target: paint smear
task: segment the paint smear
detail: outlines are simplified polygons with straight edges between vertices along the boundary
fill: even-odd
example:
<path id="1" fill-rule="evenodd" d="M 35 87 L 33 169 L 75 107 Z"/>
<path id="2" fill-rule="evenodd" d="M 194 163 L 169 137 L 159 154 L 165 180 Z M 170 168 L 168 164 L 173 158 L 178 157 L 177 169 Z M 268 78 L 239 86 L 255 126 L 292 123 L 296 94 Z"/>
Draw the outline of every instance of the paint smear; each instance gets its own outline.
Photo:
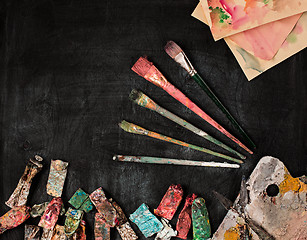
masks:
<path id="1" fill-rule="evenodd" d="M 233 227 L 227 230 L 226 231 L 224 235 L 224 240 L 240 240 L 240 233 L 237 227 Z"/>
<path id="2" fill-rule="evenodd" d="M 302 34 L 304 31 L 304 30 L 301 24 L 298 22 L 292 31 L 287 37 L 285 41 L 283 43 L 281 47 L 282 48 L 288 48 L 289 46 L 289 44 L 296 44 L 298 39 L 298 35 Z"/>
<path id="3" fill-rule="evenodd" d="M 291 1 L 287 0 L 272 0 L 273 2 L 273 10 L 279 12 L 277 11 L 281 11 L 286 8 L 291 9 L 295 9 L 297 6 L 296 1 L 290 0 Z"/>
<path id="4" fill-rule="evenodd" d="M 204 11 L 204 15 L 210 17 L 208 22 L 215 41 L 225 37 L 233 35 L 237 33 L 252 29 L 262 25 L 293 16 L 307 11 L 307 1 L 297 0 L 226 0 L 200 0 Z"/>
<path id="5" fill-rule="evenodd" d="M 154 210 L 154 213 L 158 216 L 171 220 L 173 217 L 182 199 L 183 194 L 183 190 L 180 184 L 176 185 L 172 184 L 168 189 L 160 203 L 157 209 Z"/>
<path id="6" fill-rule="evenodd" d="M 269 60 L 273 58 L 295 26 L 301 15 L 302 14 L 298 14 L 288 18 L 266 24 L 256 28 L 251 29 L 247 31 L 230 36 L 229 38 L 242 48 L 255 56 L 265 60 Z"/>
<path id="7" fill-rule="evenodd" d="M 280 183 L 279 187 L 279 191 L 282 197 L 285 193 L 291 191 L 295 193 L 306 192 L 307 190 L 307 184 L 303 183 L 299 178 L 293 178 L 290 174 L 286 168 L 285 169 L 284 180 Z"/>
<path id="8" fill-rule="evenodd" d="M 251 69 L 255 70 L 261 73 L 262 71 L 260 64 L 257 58 L 256 58 L 252 55 L 243 49 L 244 48 L 237 47 L 237 49 L 236 49 L 240 54 L 244 60 L 246 64 L 245 67 Z"/>

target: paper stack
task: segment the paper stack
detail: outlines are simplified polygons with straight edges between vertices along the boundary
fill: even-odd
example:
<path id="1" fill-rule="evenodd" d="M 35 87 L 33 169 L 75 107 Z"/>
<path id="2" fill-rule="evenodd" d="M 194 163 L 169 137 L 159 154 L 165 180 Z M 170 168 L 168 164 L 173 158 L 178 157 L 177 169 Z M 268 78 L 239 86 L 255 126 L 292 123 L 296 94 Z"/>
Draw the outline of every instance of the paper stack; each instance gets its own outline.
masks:
<path id="1" fill-rule="evenodd" d="M 200 0 L 200 2 L 192 14 L 192 16 L 203 22 L 209 26 L 215 40 L 224 39 L 239 63 L 248 80 L 251 80 L 265 71 L 305 48 L 307 44 L 307 1 L 295 0 Z"/>

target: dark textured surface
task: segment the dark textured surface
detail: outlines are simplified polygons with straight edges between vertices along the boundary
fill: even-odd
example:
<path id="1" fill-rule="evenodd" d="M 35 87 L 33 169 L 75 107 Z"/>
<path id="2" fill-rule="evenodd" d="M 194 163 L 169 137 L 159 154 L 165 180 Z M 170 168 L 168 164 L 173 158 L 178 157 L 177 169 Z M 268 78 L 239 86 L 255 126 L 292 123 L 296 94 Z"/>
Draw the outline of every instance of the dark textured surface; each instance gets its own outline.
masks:
<path id="1" fill-rule="evenodd" d="M 231 52 L 223 41 L 214 42 L 208 28 L 203 24 L 190 16 L 199 1 L 195 0 L 168 1 L 164 0 L 108 1 L 89 0 L 69 1 L 26 0 L 22 1 L 0 1 L 0 14 L 1 134 L 0 212 L 1 216 L 9 209 L 4 203 L 16 187 L 25 167 L 27 159 L 37 153 L 44 158 L 44 169 L 35 177 L 28 203 L 31 205 L 52 199 L 45 193 L 51 159 L 61 159 L 69 162 L 68 172 L 63 193 L 63 201 L 69 206 L 67 201 L 79 187 L 89 193 L 101 186 L 109 197 L 113 197 L 127 214 L 131 213 L 144 201 L 152 210 L 156 208 L 170 184 L 182 184 L 186 195 L 193 192 L 205 198 L 213 231 L 217 229 L 227 211 L 213 197 L 211 191 L 215 190 L 234 200 L 239 191 L 241 175 L 248 176 L 262 156 L 269 155 L 280 158 L 294 176 L 306 175 L 306 150 L 307 50 L 300 52 L 252 81 L 248 82 Z M 130 121 L 152 130 L 201 146 L 225 153 L 223 150 L 154 113 L 135 105 L 127 99 L 132 88 L 138 88 L 162 106 L 184 118 L 231 146 L 235 145 L 160 89 L 135 74 L 130 68 L 140 55 L 146 54 L 168 79 L 233 134 L 238 135 L 226 118 L 194 82 L 188 78 L 185 72 L 176 65 L 163 50 L 166 40 L 175 40 L 185 51 L 199 72 L 258 146 L 256 153 L 248 158 L 240 170 L 138 164 L 113 162 L 112 154 L 142 155 L 200 160 L 219 160 L 208 155 L 168 143 L 124 132 L 116 125 L 123 119 Z M 23 225 L 3 234 L 0 239 L 23 239 L 24 229 Z M 94 211 L 85 215 L 88 239 L 93 239 Z M 121 239 L 113 229 L 111 239 Z M 37 224 L 40 219 L 30 219 L 26 222 Z M 142 240 L 141 234 L 133 225 Z"/>

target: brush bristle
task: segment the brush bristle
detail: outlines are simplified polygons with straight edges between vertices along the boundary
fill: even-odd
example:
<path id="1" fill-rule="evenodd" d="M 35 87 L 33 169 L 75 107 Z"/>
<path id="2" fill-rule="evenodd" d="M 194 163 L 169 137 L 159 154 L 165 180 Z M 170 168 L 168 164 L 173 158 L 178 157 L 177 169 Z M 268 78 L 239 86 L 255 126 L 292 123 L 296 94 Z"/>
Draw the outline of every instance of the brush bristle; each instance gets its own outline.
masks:
<path id="1" fill-rule="evenodd" d="M 164 48 L 166 52 L 171 58 L 175 58 L 181 51 L 182 53 L 182 50 L 176 43 L 172 41 L 168 41 Z"/>
<path id="2" fill-rule="evenodd" d="M 133 101 L 139 101 L 137 100 L 141 97 L 142 93 L 139 91 L 135 89 L 133 89 L 129 95 L 129 98 Z"/>
<path id="3" fill-rule="evenodd" d="M 133 66 L 131 69 L 139 75 L 143 77 L 144 77 L 149 70 L 153 64 L 153 63 L 147 60 L 148 59 L 144 57 L 140 57 L 137 61 Z"/>
<path id="4" fill-rule="evenodd" d="M 119 125 L 123 130 L 128 131 L 129 131 L 130 123 L 124 120 L 123 121 L 119 123 Z"/>

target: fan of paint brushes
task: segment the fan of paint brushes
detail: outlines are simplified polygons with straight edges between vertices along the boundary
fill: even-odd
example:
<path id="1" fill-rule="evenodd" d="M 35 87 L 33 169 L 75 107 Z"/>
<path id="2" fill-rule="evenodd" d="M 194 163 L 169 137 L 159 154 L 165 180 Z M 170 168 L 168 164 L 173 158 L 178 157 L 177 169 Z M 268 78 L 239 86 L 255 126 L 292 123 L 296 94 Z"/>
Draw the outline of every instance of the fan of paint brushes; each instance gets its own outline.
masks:
<path id="1" fill-rule="evenodd" d="M 199 116 L 221 132 L 241 147 L 247 151 L 251 154 L 254 153 L 249 149 L 242 143 L 225 129 L 202 110 L 179 90 L 175 86 L 168 82 L 161 72 L 154 66 L 152 62 L 148 61 L 145 57 L 140 57 L 137 61 L 132 68 L 132 70 L 150 82 L 163 89 L 173 97 L 191 110 Z"/>
<path id="2" fill-rule="evenodd" d="M 141 106 L 154 111 L 167 118 L 187 129 L 196 134 L 217 145 L 238 156 L 242 159 L 243 159 L 247 158 L 241 154 L 233 149 L 224 144 L 218 140 L 210 136 L 209 134 L 194 126 L 188 122 L 163 108 L 156 103 L 146 95 L 140 91 L 133 89 L 130 94 L 129 97 L 132 101 Z"/>
<path id="3" fill-rule="evenodd" d="M 206 83 L 197 72 L 183 51 L 175 42 L 171 41 L 169 41 L 164 48 L 167 54 L 183 68 L 185 69 L 192 78 L 206 93 L 221 111 L 223 112 L 233 125 L 240 133 L 249 144 L 251 146 L 255 149 L 256 147 L 252 140 L 249 137 L 234 118 L 212 91 Z"/>

